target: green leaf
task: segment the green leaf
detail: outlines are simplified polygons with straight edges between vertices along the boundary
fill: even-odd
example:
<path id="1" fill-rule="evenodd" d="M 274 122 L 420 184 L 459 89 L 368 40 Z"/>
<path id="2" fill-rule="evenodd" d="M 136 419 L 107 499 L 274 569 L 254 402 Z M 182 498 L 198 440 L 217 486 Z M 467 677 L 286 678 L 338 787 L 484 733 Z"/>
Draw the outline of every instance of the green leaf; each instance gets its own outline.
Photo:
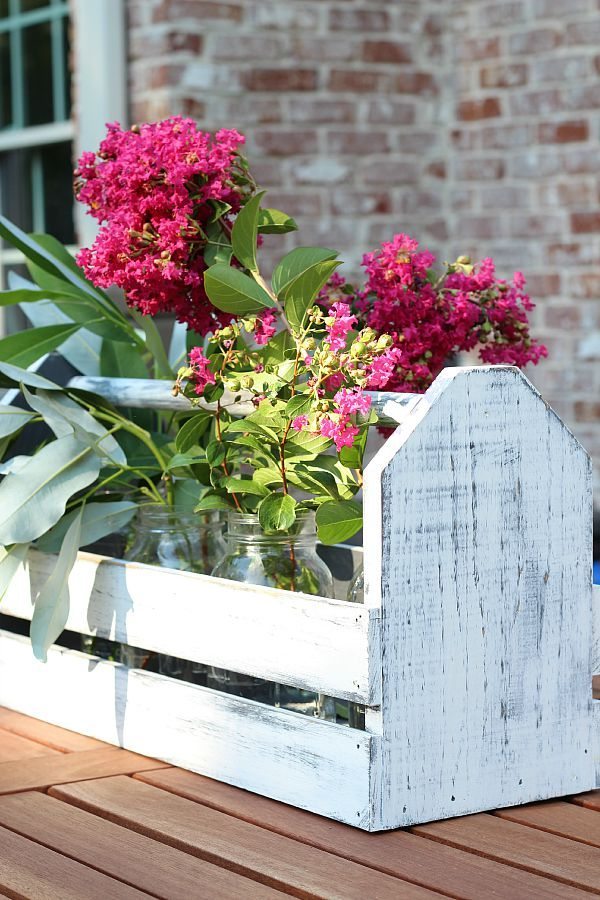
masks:
<path id="1" fill-rule="evenodd" d="M 64 515 L 57 524 L 36 541 L 36 549 L 48 553 L 56 553 L 60 550 L 68 530 L 75 519 L 81 514 L 81 530 L 79 547 L 91 544 L 107 535 L 120 530 L 128 524 L 136 513 L 138 507 L 137 503 L 130 501 L 115 501 L 111 502 L 89 502 L 82 509 L 78 508 Z"/>
<path id="2" fill-rule="evenodd" d="M 131 346 L 123 346 L 123 344 L 115 344 L 112 340 L 104 339 L 102 343 L 100 355 L 100 374 L 107 377 L 142 378 L 147 379 L 149 375 L 147 367 L 138 349 Z"/>
<path id="3" fill-rule="evenodd" d="M 368 426 L 362 426 L 355 438 L 351 447 L 345 446 L 339 452 L 339 458 L 342 464 L 348 468 L 359 469 L 362 467 L 362 463 L 368 437 Z"/>
<path id="4" fill-rule="evenodd" d="M 25 288 L 19 288 L 0 292 L 0 306 L 7 306 L 16 304 L 36 302 L 43 300 L 49 300 L 53 301 L 65 299 L 68 295 L 67 291 L 56 291 L 44 290 L 37 287 L 31 289 Z M 74 294 L 69 298 L 75 301 L 81 297 L 77 294 Z"/>
<path id="5" fill-rule="evenodd" d="M 19 387 L 20 383 L 31 387 L 62 391 L 64 389 L 45 377 L 29 371 L 20 367 L 6 362 L 0 361 L 0 373 L 6 377 L 2 381 L 2 386 Z"/>
<path id="6" fill-rule="evenodd" d="M 313 397 L 311 394 L 299 393 L 286 402 L 285 412 L 286 416 L 290 418 L 309 413 L 313 403 Z"/>
<path id="7" fill-rule="evenodd" d="M 360 505 L 351 501 L 328 501 L 320 505 L 316 513 L 316 521 L 319 540 L 324 544 L 331 544 L 342 543 L 356 533 L 362 526 L 362 509 Z"/>
<path id="8" fill-rule="evenodd" d="M 203 450 L 200 455 L 196 454 L 187 454 L 177 453 L 168 461 L 166 469 L 169 471 L 194 465 L 198 463 L 206 463 L 207 459 L 206 453 Z"/>
<path id="9" fill-rule="evenodd" d="M 313 434 L 305 430 L 300 432 L 294 432 L 292 436 L 287 439 L 286 446 L 286 456 L 290 456 L 297 460 L 308 460 L 313 459 L 331 444 L 330 439 L 317 434 Z"/>
<path id="10" fill-rule="evenodd" d="M 296 519 L 296 501 L 290 494 L 275 493 L 269 495 L 262 500 L 257 508 L 260 525 L 266 534 L 289 531 Z"/>
<path id="11" fill-rule="evenodd" d="M 289 330 L 284 329 L 273 337 L 263 348 L 263 361 L 266 366 L 281 364 L 289 359 L 288 354 L 295 356 L 295 342 Z"/>
<path id="12" fill-rule="evenodd" d="M 250 494 L 263 497 L 267 496 L 269 492 L 265 486 L 252 478 L 243 478 L 230 476 L 224 478 L 222 483 L 229 493 Z"/>
<path id="13" fill-rule="evenodd" d="M 0 404 L 0 438 L 7 437 L 18 432 L 29 421 L 36 416 L 32 413 L 14 406 Z"/>
<path id="14" fill-rule="evenodd" d="M 0 340 L 0 358 L 3 362 L 7 362 L 18 366 L 27 367 L 44 355 L 56 349 L 69 337 L 79 330 L 79 326 L 75 324 L 62 324 L 29 329 L 10 335 Z"/>
<path id="15" fill-rule="evenodd" d="M 259 213 L 261 200 L 264 195 L 265 191 L 258 193 L 250 199 L 246 203 L 239 213 L 233 226 L 231 238 L 234 255 L 241 264 L 252 272 L 258 272 L 256 256 Z"/>
<path id="16" fill-rule="evenodd" d="M 161 377 L 169 380 L 174 378 L 174 373 L 170 365 L 167 354 L 160 333 L 156 324 L 151 316 L 141 314 L 138 310 L 131 308 L 131 315 L 144 332 L 147 346 L 151 353 L 154 361 L 155 377 Z"/>
<path id="17" fill-rule="evenodd" d="M 233 252 L 230 240 L 225 232 L 217 222 L 208 225 L 205 231 L 208 241 L 204 249 L 203 254 L 206 265 L 210 267 L 218 263 L 221 263 L 229 266 Z"/>
<path id="18" fill-rule="evenodd" d="M 265 234 L 282 234 L 297 230 L 298 228 L 296 221 L 285 213 L 279 210 L 269 208 L 260 210 L 258 220 L 258 232 Z"/>
<path id="19" fill-rule="evenodd" d="M 76 559 L 81 537 L 82 510 L 79 510 L 69 527 L 63 541 L 55 567 L 36 599 L 31 623 L 30 634 L 34 656 L 45 663 L 47 658 L 47 650 L 63 631 L 68 618 L 70 601 L 68 580 Z"/>
<path id="20" fill-rule="evenodd" d="M 220 263 L 217 263 L 205 271 L 204 282 L 206 293 L 215 307 L 222 311 L 238 315 L 244 315 L 258 312 L 263 309 L 275 306 L 274 300 L 252 279 L 239 270 Z"/>
<path id="21" fill-rule="evenodd" d="M 198 512 L 210 510 L 217 510 L 222 509 L 226 510 L 234 508 L 234 503 L 227 498 L 216 492 L 208 491 L 201 499 L 194 511 Z"/>
<path id="22" fill-rule="evenodd" d="M 213 467 L 220 466 L 226 458 L 227 452 L 227 446 L 221 441 L 216 439 L 209 442 L 206 449 L 206 458 L 210 466 Z"/>
<path id="23" fill-rule="evenodd" d="M 19 567 L 23 562 L 29 549 L 29 543 L 13 544 L 10 548 L 0 547 L 0 599 L 1 601 L 10 585 L 11 582 Z"/>
<path id="24" fill-rule="evenodd" d="M 73 434 L 80 440 L 92 448 L 101 458 L 105 457 L 118 467 L 127 467 L 127 459 L 124 452 L 115 439 L 104 426 L 97 422 L 91 414 L 68 397 L 54 392 L 39 391 L 35 396 L 22 386 L 23 393 L 30 407 L 43 416 L 44 420 L 58 438 Z"/>
<path id="25" fill-rule="evenodd" d="M 312 305 L 319 292 L 329 279 L 335 270 L 341 263 L 337 260 L 327 260 L 315 264 L 300 275 L 292 282 L 285 292 L 284 304 L 286 317 L 291 327 L 299 329 L 302 325 L 306 312 Z"/>
<path id="26" fill-rule="evenodd" d="M 0 544 L 24 543 L 38 538 L 56 523 L 64 513 L 69 498 L 92 483 L 98 476 L 100 469 L 100 460 L 87 446 L 70 434 L 46 445 L 17 473 L 7 475 L 0 485 Z"/>
<path id="27" fill-rule="evenodd" d="M 268 468 L 259 468 L 254 470 L 253 477 L 254 481 L 266 487 L 275 484 L 282 484 L 282 477 L 280 471 L 274 467 L 270 467 Z"/>
<path id="28" fill-rule="evenodd" d="M 213 417 L 209 412 L 198 412 L 184 423 L 179 430 L 175 439 L 176 447 L 179 452 L 185 454 L 192 447 L 196 445 L 205 432 Z"/>
<path id="29" fill-rule="evenodd" d="M 184 478 L 180 479 L 176 479 L 173 484 L 174 500 L 174 506 L 176 510 L 187 512 L 192 512 L 197 505 L 205 488 L 199 484 L 196 479 Z"/>
<path id="30" fill-rule="evenodd" d="M 284 299 L 287 291 L 295 280 L 301 276 L 309 269 L 318 263 L 337 258 L 337 252 L 326 248 L 312 247 L 299 247 L 284 256 L 274 270 L 272 278 L 272 286 L 274 293 Z"/>

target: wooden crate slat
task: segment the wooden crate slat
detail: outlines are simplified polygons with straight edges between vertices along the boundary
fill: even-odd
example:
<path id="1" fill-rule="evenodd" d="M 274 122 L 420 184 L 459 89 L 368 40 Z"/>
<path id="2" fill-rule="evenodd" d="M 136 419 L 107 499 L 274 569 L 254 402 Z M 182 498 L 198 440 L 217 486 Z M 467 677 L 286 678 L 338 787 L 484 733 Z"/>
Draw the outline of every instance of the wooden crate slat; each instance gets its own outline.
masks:
<path id="1" fill-rule="evenodd" d="M 377 746 L 377 737 L 359 731 L 206 689 L 105 661 L 92 659 L 81 652 L 51 647 L 47 663 L 33 663 L 28 639 L 0 630 L 0 705 L 13 705 L 25 713 L 112 743 L 207 775 L 355 825 L 369 827 L 369 764 Z"/>
<path id="2" fill-rule="evenodd" d="M 331 900 L 364 900 L 371 897 L 380 900 L 421 900 L 439 898 L 439 894 L 338 857 L 266 830 L 131 779 L 118 777 L 88 781 L 84 784 L 65 785 L 51 789 L 51 796 L 71 803 L 163 842 L 300 897 L 316 897 Z"/>
<path id="3" fill-rule="evenodd" d="M 7 891 L 7 896 L 23 898 L 57 898 L 64 900 L 130 900 L 141 900 L 151 895 L 118 881 L 10 831 L 0 827 L 0 889 Z"/>
<path id="4" fill-rule="evenodd" d="M 414 827 L 413 832 L 455 847 L 463 848 L 501 862 L 505 862 L 523 869 L 552 877 L 559 881 L 589 890 L 598 891 L 600 884 L 600 850 L 586 845 L 536 829 L 503 820 L 494 815 L 481 814 Z"/>
<path id="5" fill-rule="evenodd" d="M 239 875 L 130 830 L 39 792 L 27 792 L 4 797 L 0 805 L 0 825 L 22 835 L 55 851 L 157 897 L 173 900 L 176 896 L 183 898 L 198 897 L 199 884 L 210 884 L 210 900 L 283 900 L 283 893 L 251 881 Z"/>
<path id="6" fill-rule="evenodd" d="M 381 827 L 394 827 L 570 794 L 594 786 L 590 707 L 591 582 L 589 560 L 592 520 L 590 459 L 518 369 L 494 366 L 484 374 L 480 369 L 446 369 L 365 470 L 365 531 L 372 543 L 365 553 L 366 604 L 382 607 L 383 680 L 381 777 L 374 779 L 373 806 Z"/>
<path id="7" fill-rule="evenodd" d="M 69 581 L 71 601 L 67 629 L 86 634 L 94 634 L 147 649 L 253 675 L 376 706 L 379 699 L 379 616 L 361 605 L 241 584 L 196 574 L 80 553 Z M 33 600 L 55 564 L 55 557 L 33 551 L 18 572 L 2 602 L 2 613 L 30 620 Z"/>
<path id="8" fill-rule="evenodd" d="M 449 846 L 434 844 L 405 830 L 401 830 L 373 835 L 335 823 L 305 811 L 296 809 L 180 769 L 170 768 L 136 774 L 134 778 L 227 814 L 385 873 L 414 882 L 424 887 L 470 900 L 492 897 L 496 900 L 538 900 L 542 897 L 552 900 L 584 900 L 586 893 L 580 890 Z"/>

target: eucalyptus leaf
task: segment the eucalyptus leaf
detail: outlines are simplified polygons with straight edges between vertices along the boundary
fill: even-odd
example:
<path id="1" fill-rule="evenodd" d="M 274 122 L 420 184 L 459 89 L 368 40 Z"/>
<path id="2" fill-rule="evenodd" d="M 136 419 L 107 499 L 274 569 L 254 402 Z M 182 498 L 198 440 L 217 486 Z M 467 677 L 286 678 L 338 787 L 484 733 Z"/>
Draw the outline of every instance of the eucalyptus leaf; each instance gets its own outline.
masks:
<path id="1" fill-rule="evenodd" d="M 18 543 L 6 548 L 0 546 L 0 602 L 9 588 L 11 582 L 19 567 L 24 561 L 30 546 L 29 543 Z"/>
<path id="2" fill-rule="evenodd" d="M 0 340 L 0 360 L 18 366 L 27 367 L 44 355 L 57 349 L 64 341 L 78 330 L 79 326 L 73 323 L 66 323 L 62 325 L 53 325 L 30 329 L 10 335 Z"/>
<path id="3" fill-rule="evenodd" d="M 35 545 L 38 550 L 48 553 L 56 553 L 60 550 L 68 530 L 77 517 L 81 514 L 81 529 L 79 546 L 86 546 L 104 537 L 125 527 L 133 517 L 138 507 L 136 503 L 129 501 L 115 501 L 111 502 L 89 502 L 83 508 L 83 513 L 79 508 L 68 513 L 61 518 L 57 524 L 38 539 Z"/>
<path id="4" fill-rule="evenodd" d="M 31 419 L 35 417 L 35 414 L 17 407 L 0 404 L 0 438 L 10 436 L 17 432 L 28 423 Z"/>
<path id="5" fill-rule="evenodd" d="M 64 513 L 69 498 L 92 483 L 98 476 L 100 469 L 100 460 L 86 444 L 70 435 L 43 446 L 18 473 L 7 475 L 0 484 L 0 545 L 26 542 L 37 539 L 56 523 Z"/>
<path id="6" fill-rule="evenodd" d="M 274 270 L 272 278 L 272 287 L 275 294 L 284 299 L 287 291 L 295 280 L 301 276 L 309 269 L 318 263 L 337 258 L 337 252 L 326 248 L 312 247 L 299 247 L 284 256 Z"/>
<path id="7" fill-rule="evenodd" d="M 46 662 L 48 649 L 63 631 L 68 618 L 70 601 L 68 580 L 76 559 L 81 540 L 82 510 L 79 510 L 66 532 L 55 567 L 36 598 L 31 624 L 30 633 L 33 651 L 37 659 Z"/>
<path id="8" fill-rule="evenodd" d="M 317 532 L 320 541 L 324 544 L 331 544 L 342 543 L 362 528 L 362 509 L 360 505 L 352 501 L 327 501 L 319 506 L 316 513 Z"/>
<path id="9" fill-rule="evenodd" d="M 53 390 L 62 391 L 63 388 L 45 377 L 18 366 L 0 360 L 0 373 L 5 376 L 4 382 L 3 386 L 12 386 L 19 387 L 20 384 L 24 384 L 30 387 L 41 388 L 48 390 Z"/>
<path id="10" fill-rule="evenodd" d="M 271 308 L 276 305 L 267 292 L 252 279 L 239 270 L 223 264 L 217 263 L 205 271 L 204 278 L 204 284 L 207 295 L 217 309 L 237 315 L 244 315 L 258 312 L 266 308 Z"/>
<path id="11" fill-rule="evenodd" d="M 186 344 L 187 324 L 176 321 L 173 325 L 168 353 L 168 362 L 175 372 L 183 362 L 186 355 Z"/>
<path id="12" fill-rule="evenodd" d="M 262 500 L 257 508 L 260 525 L 266 534 L 289 531 L 296 519 L 296 501 L 290 494 L 276 493 L 271 493 Z"/>
<path id="13" fill-rule="evenodd" d="M 258 270 L 256 256 L 260 202 L 265 192 L 263 191 L 258 193 L 250 199 L 246 203 L 239 213 L 233 226 L 231 239 L 234 255 L 243 266 L 256 274 Z"/>
<path id="14" fill-rule="evenodd" d="M 27 464 L 32 457 L 28 455 L 17 455 L 0 464 L 0 475 L 5 475 L 18 472 Z"/>

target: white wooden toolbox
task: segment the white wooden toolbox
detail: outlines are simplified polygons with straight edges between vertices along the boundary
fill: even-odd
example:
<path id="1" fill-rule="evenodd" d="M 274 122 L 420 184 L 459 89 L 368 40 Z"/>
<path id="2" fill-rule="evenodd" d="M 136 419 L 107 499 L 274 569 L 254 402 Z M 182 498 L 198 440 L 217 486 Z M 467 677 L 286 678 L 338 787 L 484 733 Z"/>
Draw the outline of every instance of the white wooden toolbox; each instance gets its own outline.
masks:
<path id="1" fill-rule="evenodd" d="M 69 629 L 313 690 L 366 705 L 366 731 L 357 731 L 54 646 L 45 665 L 35 660 L 26 638 L 0 630 L 0 704 L 33 716 L 370 831 L 386 829 L 588 790 L 596 785 L 591 700 L 592 596 L 591 573 L 592 509 L 590 459 L 520 371 L 510 367 L 447 368 L 423 397 L 396 397 L 384 409 L 400 426 L 366 467 L 364 489 L 366 598 L 364 607 L 80 553 L 72 577 Z M 34 551 L 15 579 L 0 611 L 29 620 L 33 600 L 54 561 Z"/>

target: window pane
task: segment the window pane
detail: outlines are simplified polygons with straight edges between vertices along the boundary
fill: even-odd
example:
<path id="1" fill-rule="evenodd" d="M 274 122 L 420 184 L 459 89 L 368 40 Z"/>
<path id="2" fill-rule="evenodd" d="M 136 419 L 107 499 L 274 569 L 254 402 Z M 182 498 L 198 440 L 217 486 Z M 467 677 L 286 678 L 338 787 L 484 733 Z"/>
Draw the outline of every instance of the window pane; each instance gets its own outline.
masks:
<path id="1" fill-rule="evenodd" d="M 70 143 L 49 145 L 42 150 L 44 195 L 45 229 L 65 244 L 75 243 L 73 212 L 74 203 L 72 185 L 72 174 L 73 164 L 71 156 L 72 148 Z"/>
<path id="2" fill-rule="evenodd" d="M 49 6 L 52 0 L 21 0 L 21 11 L 26 12 Z"/>
<path id="3" fill-rule="evenodd" d="M 48 123 L 53 121 L 53 93 L 51 43 L 51 27 L 48 21 L 23 30 L 24 87 L 25 91 L 25 125 L 34 125 Z"/>
<path id="4" fill-rule="evenodd" d="M 9 3 L 9 0 L 0 0 L 0 19 L 8 17 L 9 13 L 8 7 Z"/>
<path id="5" fill-rule="evenodd" d="M 12 107 L 11 84 L 10 61 L 10 40 L 8 32 L 0 34 L 0 128 L 7 127 L 12 122 Z"/>

